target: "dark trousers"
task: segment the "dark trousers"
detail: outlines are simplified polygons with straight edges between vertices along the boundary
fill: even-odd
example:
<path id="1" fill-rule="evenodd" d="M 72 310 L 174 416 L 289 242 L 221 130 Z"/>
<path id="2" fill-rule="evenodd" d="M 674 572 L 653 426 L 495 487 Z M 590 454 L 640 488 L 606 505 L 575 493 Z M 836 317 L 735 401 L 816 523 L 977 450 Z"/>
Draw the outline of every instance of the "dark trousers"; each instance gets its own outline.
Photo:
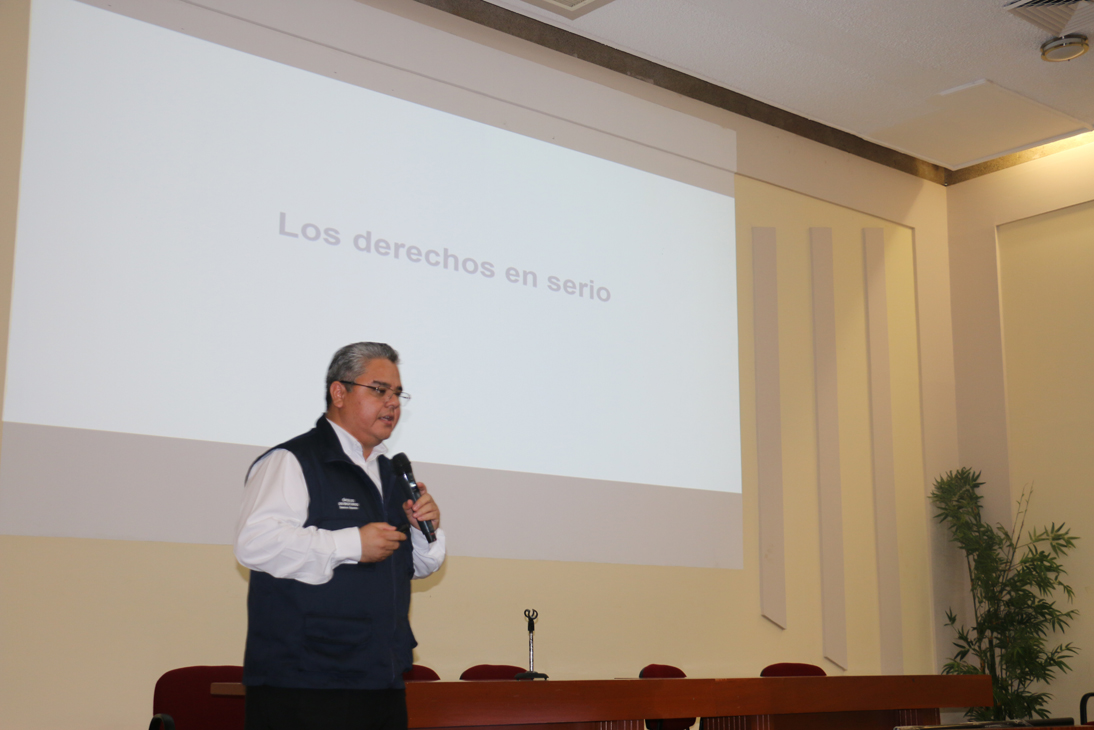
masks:
<path id="1" fill-rule="evenodd" d="M 303 689 L 262 686 L 247 686 L 246 691 L 245 730 L 408 730 L 405 690 Z"/>

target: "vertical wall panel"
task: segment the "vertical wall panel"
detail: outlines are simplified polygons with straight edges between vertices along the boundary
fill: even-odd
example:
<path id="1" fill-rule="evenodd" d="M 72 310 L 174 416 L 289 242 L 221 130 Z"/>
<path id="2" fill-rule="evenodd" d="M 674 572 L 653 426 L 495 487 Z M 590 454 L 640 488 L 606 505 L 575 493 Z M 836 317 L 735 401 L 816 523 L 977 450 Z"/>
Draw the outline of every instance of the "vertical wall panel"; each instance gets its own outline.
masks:
<path id="1" fill-rule="evenodd" d="M 785 550 L 783 522 L 783 486 L 781 402 L 779 372 L 779 335 L 776 248 L 776 230 L 769 227 L 753 227 L 752 232 L 753 269 L 758 491 L 760 556 L 761 613 L 783 629 L 787 627 L 785 573 Z"/>
<path id="2" fill-rule="evenodd" d="M 844 669 L 848 668 L 845 593 L 841 474 L 840 470 L 837 359 L 833 242 L 832 228 L 810 228 L 813 301 L 819 522 L 821 569 L 823 642 L 824 657 Z"/>
<path id="3" fill-rule="evenodd" d="M 892 415 L 888 317 L 885 268 L 884 230 L 880 228 L 863 228 L 867 323 L 875 517 L 879 601 L 880 665 L 882 674 L 903 674 L 903 636 L 901 606 Z"/>
<path id="4" fill-rule="evenodd" d="M 30 0 L 0 2 L 0 113 L 0 383 L 6 376 L 7 352 L 11 302 L 11 287 L 14 259 L 23 136 L 30 15 Z M 0 408 L 2 408 L 4 394 L 0 389 Z"/>
<path id="5" fill-rule="evenodd" d="M 1094 622 L 1089 618 L 1094 610 L 1094 560 L 1090 560 L 1090 536 L 1094 536 L 1094 490 L 1089 486 L 1094 469 L 1094 381 L 1090 377 L 1094 354 L 1094 327 L 1089 326 L 1094 301 L 1094 200 L 998 227 L 1000 287 L 1006 376 L 1010 462 L 1013 484 L 1034 486 L 1028 525 L 1065 521 L 1074 534 L 1082 536 L 1080 551 L 1064 559 L 1070 585 L 1076 586 L 1075 601 L 1065 607 L 1078 609 L 1082 618 L 1068 630 L 1068 638 L 1086 650 L 1069 662 L 1073 672 L 1057 676 L 1052 685 L 1053 699 L 1047 707 L 1052 716 L 1071 715 L 1083 694 L 1094 690 Z"/>

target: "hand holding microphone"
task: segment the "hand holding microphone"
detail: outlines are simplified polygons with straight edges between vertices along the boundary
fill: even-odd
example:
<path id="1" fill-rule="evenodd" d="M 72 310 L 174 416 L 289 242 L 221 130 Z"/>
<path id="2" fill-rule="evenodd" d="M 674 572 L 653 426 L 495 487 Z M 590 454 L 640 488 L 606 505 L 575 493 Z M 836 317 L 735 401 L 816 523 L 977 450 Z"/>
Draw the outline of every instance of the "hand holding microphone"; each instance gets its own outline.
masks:
<path id="1" fill-rule="evenodd" d="M 410 461 L 404 453 L 399 453 L 392 458 L 391 462 L 398 481 L 402 484 L 409 497 L 408 503 L 404 505 L 408 518 L 418 527 L 430 543 L 436 540 L 434 521 L 439 524 L 440 512 L 432 498 L 424 489 L 425 485 L 419 485 L 414 477 Z"/>

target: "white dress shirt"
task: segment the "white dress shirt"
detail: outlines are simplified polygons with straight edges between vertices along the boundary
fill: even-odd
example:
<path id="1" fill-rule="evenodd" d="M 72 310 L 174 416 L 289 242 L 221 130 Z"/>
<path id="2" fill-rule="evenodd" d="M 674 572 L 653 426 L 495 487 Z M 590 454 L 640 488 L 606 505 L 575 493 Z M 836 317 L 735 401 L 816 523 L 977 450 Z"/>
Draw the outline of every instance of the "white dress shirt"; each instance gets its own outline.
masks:
<path id="1" fill-rule="evenodd" d="M 316 585 L 328 582 L 338 565 L 360 562 L 361 544 L 358 528 L 330 530 L 302 526 L 307 519 L 310 497 L 300 464 L 293 454 L 283 449 L 275 449 L 252 467 L 247 477 L 241 511 L 236 528 L 235 557 L 247 568 L 268 573 L 279 578 L 289 578 Z M 435 542 L 429 544 L 421 531 L 412 527 L 410 531 L 415 579 L 425 577 L 439 569 L 446 556 L 444 531 L 437 528 Z M 361 444 L 345 430 L 328 419 L 348 457 L 363 470 L 382 492 L 377 458 L 388 451 L 384 443 L 373 448 L 368 458 L 364 458 Z"/>

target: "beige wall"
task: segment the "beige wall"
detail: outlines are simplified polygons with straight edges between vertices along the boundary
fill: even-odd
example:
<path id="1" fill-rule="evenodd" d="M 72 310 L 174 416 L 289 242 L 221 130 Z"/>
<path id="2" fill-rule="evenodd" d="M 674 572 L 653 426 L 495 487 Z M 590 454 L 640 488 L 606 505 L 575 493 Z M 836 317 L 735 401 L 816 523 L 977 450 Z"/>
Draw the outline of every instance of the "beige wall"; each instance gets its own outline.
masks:
<path id="1" fill-rule="evenodd" d="M 993 519 L 1007 521 L 1012 483 L 1008 442 L 996 232 L 996 226 L 1094 199 L 1094 146 L 1088 145 L 1034 161 L 958 185 L 949 190 L 949 235 L 953 286 L 954 328 L 961 460 L 964 464 L 982 471 L 991 497 L 987 508 Z"/>
<path id="2" fill-rule="evenodd" d="M 803 621 L 809 628 L 814 645 L 820 632 L 820 563 L 812 294 L 809 234 L 810 227 L 832 228 L 835 269 L 838 409 L 847 613 L 849 674 L 880 673 L 878 570 L 874 528 L 873 463 L 865 300 L 863 228 L 878 227 L 884 230 L 895 458 L 897 481 L 899 565 L 889 567 L 899 572 L 905 672 L 913 674 L 933 672 L 928 535 L 923 498 L 923 473 L 913 240 L 911 229 L 756 180 L 737 178 L 738 268 L 741 285 L 741 386 L 746 458 L 755 453 L 755 401 L 751 291 L 751 227 L 773 227 L 778 241 L 781 410 L 789 636 L 800 635 Z M 754 515 L 754 506 L 746 490 L 746 517 Z M 835 666 L 810 657 L 832 673 L 839 673 Z"/>
<path id="3" fill-rule="evenodd" d="M 951 258 L 954 270 L 953 298 L 964 332 L 985 330 L 990 361 L 991 301 L 998 315 L 995 258 L 982 255 L 984 241 L 994 253 L 994 226 L 1009 219 L 1001 212 L 1031 196 L 1042 202 L 1026 216 L 1071 203 L 1094 198 L 1094 147 L 1075 150 L 948 190 L 453 18 L 408 0 L 376 0 L 370 4 L 479 44 L 737 131 L 739 226 L 774 225 L 793 244 L 783 253 L 786 324 L 779 338 L 790 353 L 780 373 L 784 389 L 784 465 L 787 477 L 788 630 L 780 630 L 759 615 L 753 412 L 749 411 L 750 335 L 746 306 L 742 308 L 742 370 L 745 453 L 745 570 L 733 571 L 452 558 L 440 574 L 416 586 L 412 618 L 421 644 L 417 658 L 452 680 L 464 667 L 480 661 L 523 663 L 527 653 L 519 615 L 527 607 L 539 609 L 537 667 L 557 678 L 633 676 L 648 661 L 677 664 L 692 676 L 749 676 L 773 660 L 799 660 L 823 664 L 819 618 L 815 444 L 813 429 L 808 302 L 802 243 L 808 226 L 831 225 L 837 235 L 837 270 L 848 285 L 838 290 L 837 307 L 848 327 L 839 362 L 850 673 L 877 672 L 877 601 L 869 481 L 860 280 L 854 276 L 861 250 L 849 232 L 868 224 L 886 227 L 894 395 L 894 432 L 900 435 L 898 485 L 905 671 L 930 672 L 945 649 L 945 634 L 937 631 L 940 609 L 962 600 L 952 552 L 928 523 L 925 496 L 933 476 L 958 466 L 983 440 L 991 457 L 969 466 L 1007 471 L 1006 444 L 980 434 L 982 419 L 996 418 L 1003 391 L 1001 347 L 997 338 L 998 382 L 975 380 L 978 338 L 959 341 L 967 388 L 959 434 L 951 324 Z M 70 707 L 80 707 L 85 728 L 139 726 L 148 719 L 153 682 L 166 668 L 195 663 L 238 663 L 243 650 L 245 580 L 226 547 L 0 536 L 0 725 L 8 729 L 70 727 Z M 0 155 L 18 154 L 25 66 L 26 0 L 0 2 L 0 110 Z M 10 263 L 16 171 L 0 156 L 0 254 Z M 1085 179 L 1085 194 L 1023 172 L 1045 167 Z M 742 298 L 748 293 L 748 237 L 739 233 Z M 8 301 L 11 273 L 0 270 L 0 301 Z M 481 75 L 505 72 L 504 55 Z M 419 39 L 402 39 L 412 50 Z"/>
<path id="4" fill-rule="evenodd" d="M 4 376 L 7 359 L 8 331 L 11 296 L 11 283 L 17 212 L 19 179 L 27 64 L 27 49 L 30 0 L 5 0 L 0 6 L 0 380 Z M 0 392 L 0 407 L 2 407 L 2 392 Z"/>
<path id="5" fill-rule="evenodd" d="M 11 283 L 16 223 L 26 75 L 27 46 L 29 22 L 29 0 L 0 1 L 0 378 L 6 368 L 8 331 L 11 296 Z M 20 659 L 29 658 L 18 648 L 19 626 L 10 616 L 12 591 L 34 590 L 31 585 L 4 583 L 0 577 L 0 708 L 19 704 L 19 695 L 12 687 L 18 680 Z M 0 573 L 10 561 L 7 543 L 0 543 Z M 0 723 L 6 723 L 6 718 L 0 717 Z"/>
<path id="6" fill-rule="evenodd" d="M 1069 574 L 1066 580 L 1076 592 L 1075 607 L 1081 612 L 1066 637 L 1084 650 L 1070 664 L 1074 672 L 1053 682 L 1052 716 L 1078 715 L 1078 698 L 1094 689 L 1094 562 L 1089 558 L 1094 530 L 1094 377 L 1094 330 L 1090 324 L 1094 305 L 1094 201 L 1000 226 L 998 235 L 1012 502 L 1026 485 L 1034 489 L 1027 524 L 1029 528 L 1064 522 L 1080 539 L 1078 550 L 1064 562 Z"/>
<path id="7" fill-rule="evenodd" d="M 3 639 L 3 701 L 0 705 L 0 725 L 6 728 L 145 728 L 151 716 L 151 693 L 156 678 L 168 667 L 196 664 L 240 664 L 240 640 L 245 630 L 246 579 L 228 547 L 58 538 L 4 537 L 0 537 L 0 629 Z"/>
<path id="8" fill-rule="evenodd" d="M 1094 200 L 1094 145 L 1090 144 L 959 185 L 950 190 L 950 225 L 957 376 L 961 425 L 961 463 L 984 472 L 987 514 L 994 520 L 1010 524 L 1015 500 L 1025 484 L 1037 484 L 1030 516 L 1033 524 L 1067 521 L 1084 540 L 1066 564 L 1077 592 L 1075 607 L 1084 615 L 1094 610 L 1089 555 L 1092 465 L 1086 450 L 1075 448 L 1075 439 L 1089 434 L 1081 419 L 1094 408 L 1089 386 L 1091 301 L 1088 294 L 1092 243 L 1088 202 Z M 1079 696 L 1089 690 L 1094 628 L 1081 616 L 1067 636 L 1086 650 L 1073 665 L 1077 671 L 1054 682 L 1050 712 L 1056 716 L 1077 716 Z"/>

